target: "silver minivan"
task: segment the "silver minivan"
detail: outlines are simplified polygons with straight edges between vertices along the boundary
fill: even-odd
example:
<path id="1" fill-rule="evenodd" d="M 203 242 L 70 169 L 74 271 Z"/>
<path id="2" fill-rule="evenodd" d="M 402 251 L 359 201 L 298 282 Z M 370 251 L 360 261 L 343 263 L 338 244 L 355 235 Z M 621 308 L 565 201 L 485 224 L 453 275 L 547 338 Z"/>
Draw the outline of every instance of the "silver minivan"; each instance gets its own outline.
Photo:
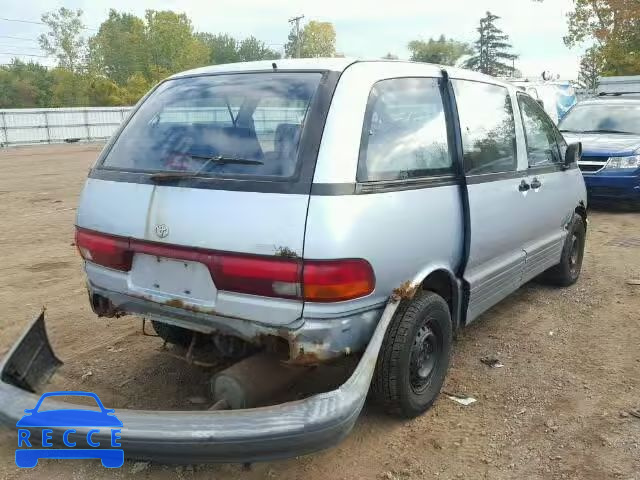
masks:
<path id="1" fill-rule="evenodd" d="M 221 65 L 180 73 L 161 83 L 143 99 L 91 168 L 78 208 L 76 243 L 85 263 L 91 306 L 98 316 L 133 314 L 152 320 L 157 333 L 168 342 L 188 347 L 197 336 L 222 357 L 239 358 L 259 349 L 278 349 L 292 365 L 314 365 L 354 354 L 360 357 L 356 370 L 339 389 L 272 407 L 210 412 L 118 412 L 125 426 L 123 441 L 135 457 L 154 459 L 249 461 L 300 454 L 333 444 L 351 430 L 369 391 L 391 412 L 407 418 L 421 414 L 435 401 L 447 371 L 454 333 L 525 283 L 537 277 L 563 287 L 575 283 L 580 272 L 586 233 L 586 192 L 578 164 L 580 144 L 568 145 L 538 103 L 515 87 L 479 73 L 421 63 L 335 59 L 308 59 Z M 168 422 L 171 435 L 161 434 Z"/>

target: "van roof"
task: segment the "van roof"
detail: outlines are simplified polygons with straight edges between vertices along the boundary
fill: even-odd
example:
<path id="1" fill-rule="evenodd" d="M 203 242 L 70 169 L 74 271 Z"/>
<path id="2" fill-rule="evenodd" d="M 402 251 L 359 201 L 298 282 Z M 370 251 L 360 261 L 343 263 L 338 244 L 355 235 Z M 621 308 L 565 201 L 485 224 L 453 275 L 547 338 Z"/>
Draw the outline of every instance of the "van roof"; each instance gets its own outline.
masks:
<path id="1" fill-rule="evenodd" d="M 268 71 L 273 69 L 273 62 L 280 70 L 325 70 L 342 72 L 349 66 L 357 62 L 369 62 L 386 63 L 390 65 L 407 63 L 420 64 L 430 67 L 445 68 L 451 77 L 455 78 L 482 81 L 512 87 L 513 85 L 498 78 L 490 76 L 474 71 L 447 66 L 442 66 L 419 62 L 412 62 L 404 60 L 337 58 L 313 58 L 269 60 L 212 65 L 198 68 L 174 74 L 171 78 L 203 74 L 210 74 L 230 72 Z"/>
<path id="2" fill-rule="evenodd" d="M 278 69 L 289 70 L 321 70 L 342 71 L 357 60 L 352 58 L 304 58 L 302 59 L 287 59 L 269 60 L 223 64 L 214 65 L 202 67 L 175 74 L 170 78 L 201 74 L 228 72 L 258 71 L 265 70 L 272 70 L 273 63 L 277 64 Z"/>

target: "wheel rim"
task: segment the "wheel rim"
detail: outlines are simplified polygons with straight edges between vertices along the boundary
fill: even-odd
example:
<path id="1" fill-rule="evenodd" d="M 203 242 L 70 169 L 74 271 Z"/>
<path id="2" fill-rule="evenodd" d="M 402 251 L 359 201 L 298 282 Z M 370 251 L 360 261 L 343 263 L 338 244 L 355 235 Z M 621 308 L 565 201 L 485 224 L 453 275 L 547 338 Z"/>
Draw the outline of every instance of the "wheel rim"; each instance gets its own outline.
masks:
<path id="1" fill-rule="evenodd" d="M 570 271 L 575 274 L 579 266 L 580 252 L 579 246 L 580 244 L 579 239 L 574 233 L 571 238 L 571 242 L 569 258 L 569 263 Z"/>
<path id="2" fill-rule="evenodd" d="M 418 330 L 411 350 L 410 365 L 410 382 L 412 390 L 417 394 L 424 392 L 429 385 L 434 373 L 437 369 L 442 348 L 441 341 L 437 332 L 429 322 L 425 322 Z"/>

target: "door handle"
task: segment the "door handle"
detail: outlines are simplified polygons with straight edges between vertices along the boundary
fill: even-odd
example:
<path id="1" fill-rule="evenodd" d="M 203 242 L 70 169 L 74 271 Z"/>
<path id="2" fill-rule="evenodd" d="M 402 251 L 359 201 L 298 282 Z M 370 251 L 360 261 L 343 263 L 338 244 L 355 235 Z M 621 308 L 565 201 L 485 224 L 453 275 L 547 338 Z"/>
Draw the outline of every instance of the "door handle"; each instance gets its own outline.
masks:
<path id="1" fill-rule="evenodd" d="M 520 184 L 518 188 L 519 191 L 521 192 L 525 192 L 529 190 L 530 190 L 531 186 L 523 179 Z"/>
<path id="2" fill-rule="evenodd" d="M 542 183 L 537 179 L 539 178 L 534 177 L 533 181 L 531 182 L 530 187 L 534 189 L 539 189 L 542 185 Z"/>

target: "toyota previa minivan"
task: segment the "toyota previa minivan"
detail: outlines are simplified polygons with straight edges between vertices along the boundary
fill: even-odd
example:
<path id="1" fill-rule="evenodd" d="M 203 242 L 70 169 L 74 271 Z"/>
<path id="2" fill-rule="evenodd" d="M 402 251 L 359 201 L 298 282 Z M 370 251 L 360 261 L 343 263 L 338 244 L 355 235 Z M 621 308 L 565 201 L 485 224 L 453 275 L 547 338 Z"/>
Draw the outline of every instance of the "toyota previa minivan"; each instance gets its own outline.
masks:
<path id="1" fill-rule="evenodd" d="M 573 284 L 580 274 L 587 222 L 585 185 L 578 164 L 580 144 L 568 145 L 538 102 L 509 84 L 475 72 L 420 63 L 339 59 L 307 59 L 217 65 L 177 74 L 160 83 L 140 103 L 104 149 L 89 174 L 78 208 L 76 244 L 84 260 L 91 305 L 98 317 L 137 315 L 151 320 L 158 334 L 168 342 L 188 347 L 196 335 L 223 358 L 237 359 L 263 349 L 278 348 L 289 365 L 314 365 L 353 355 L 360 359 L 348 380 L 335 390 L 276 406 L 222 411 L 146 412 L 118 410 L 123 423 L 122 443 L 126 456 L 167 461 L 251 461 L 302 454 L 334 444 L 351 430 L 369 391 L 391 414 L 412 418 L 426 411 L 436 399 L 448 368 L 454 333 L 534 277 L 562 287 Z M 25 394 L 8 382 L 0 387 L 0 403 Z M 22 342 L 45 331 L 41 319 Z M 16 356 L 5 363 L 16 368 Z"/>

